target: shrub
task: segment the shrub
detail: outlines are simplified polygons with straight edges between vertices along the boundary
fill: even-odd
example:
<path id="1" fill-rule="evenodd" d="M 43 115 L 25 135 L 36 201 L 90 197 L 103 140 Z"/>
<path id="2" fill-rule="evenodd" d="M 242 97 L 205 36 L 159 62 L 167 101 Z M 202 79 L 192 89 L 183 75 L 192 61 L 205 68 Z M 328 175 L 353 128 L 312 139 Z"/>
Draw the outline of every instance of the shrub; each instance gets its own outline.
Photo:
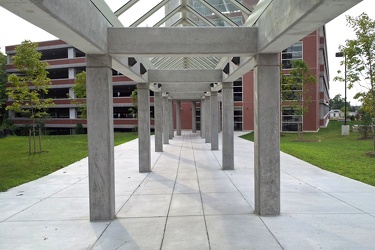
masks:
<path id="1" fill-rule="evenodd" d="M 359 125 L 359 131 L 363 139 L 364 138 L 368 138 L 368 137 L 372 130 L 372 119 L 370 114 L 364 114 L 362 117 L 362 123 L 360 127 Z"/>
<path id="2" fill-rule="evenodd" d="M 75 133 L 78 134 L 84 134 L 84 129 L 82 124 L 78 123 L 77 122 L 75 129 Z"/>

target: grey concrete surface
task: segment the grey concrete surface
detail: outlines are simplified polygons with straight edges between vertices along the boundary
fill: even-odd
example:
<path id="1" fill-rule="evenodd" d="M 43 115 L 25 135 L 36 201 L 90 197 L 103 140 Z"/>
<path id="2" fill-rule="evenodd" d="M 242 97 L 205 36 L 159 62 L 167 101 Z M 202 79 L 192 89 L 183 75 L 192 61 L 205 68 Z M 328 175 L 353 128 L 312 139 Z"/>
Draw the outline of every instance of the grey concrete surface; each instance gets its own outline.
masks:
<path id="1" fill-rule="evenodd" d="M 47 176 L 0 193 L 0 249 L 164 249 L 351 249 L 375 249 L 375 187 L 326 171 L 281 152 L 281 216 L 259 216 L 254 213 L 254 188 L 253 143 L 239 138 L 236 132 L 234 137 L 235 153 L 234 158 L 235 170 L 221 171 L 222 154 L 220 146 L 219 151 L 212 151 L 210 147 L 199 135 L 183 130 L 181 136 L 176 136 L 168 145 L 164 145 L 164 152 L 154 152 L 152 142 L 151 159 L 152 173 L 138 173 L 138 140 L 134 140 L 122 145 L 115 147 L 115 203 L 116 219 L 112 221 L 89 222 L 88 179 L 88 158 L 83 159 Z M 153 143 L 155 136 L 150 136 Z"/>
<path id="2" fill-rule="evenodd" d="M 254 155 L 255 159 L 254 163 L 255 175 L 255 212 L 260 215 L 280 215 L 280 126 L 280 72 L 280 57 L 278 53 L 273 54 L 260 54 L 255 57 L 254 80 L 254 150 Z"/>

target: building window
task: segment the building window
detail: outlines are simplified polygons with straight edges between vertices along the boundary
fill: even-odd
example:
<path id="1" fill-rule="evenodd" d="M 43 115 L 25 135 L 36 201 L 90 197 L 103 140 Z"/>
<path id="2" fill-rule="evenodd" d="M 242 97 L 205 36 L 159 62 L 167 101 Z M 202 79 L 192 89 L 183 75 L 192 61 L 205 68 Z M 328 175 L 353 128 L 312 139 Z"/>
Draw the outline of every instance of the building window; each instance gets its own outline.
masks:
<path id="1" fill-rule="evenodd" d="M 303 58 L 303 45 L 302 41 L 300 41 L 296 43 L 282 51 L 282 68 L 285 69 L 291 69 L 292 67 L 292 65 L 291 60 L 295 60 L 299 59 L 302 60 Z"/>
<path id="2" fill-rule="evenodd" d="M 243 119 L 242 115 L 243 111 L 242 113 L 242 107 L 234 107 L 234 130 L 237 131 L 242 131 L 242 119 Z"/>
<path id="3" fill-rule="evenodd" d="M 201 121 L 200 117 L 201 119 L 200 114 L 200 107 L 196 107 L 196 129 L 199 130 L 201 129 Z"/>
<path id="4" fill-rule="evenodd" d="M 282 110 L 282 131 L 298 131 L 298 126 L 302 126 L 302 119 L 303 119 L 302 115 L 298 114 L 298 110 L 297 112 L 293 107 L 283 107 Z"/>
<path id="5" fill-rule="evenodd" d="M 242 101 L 242 78 L 239 78 L 239 79 L 233 82 L 233 98 L 234 102 L 237 102 Z"/>

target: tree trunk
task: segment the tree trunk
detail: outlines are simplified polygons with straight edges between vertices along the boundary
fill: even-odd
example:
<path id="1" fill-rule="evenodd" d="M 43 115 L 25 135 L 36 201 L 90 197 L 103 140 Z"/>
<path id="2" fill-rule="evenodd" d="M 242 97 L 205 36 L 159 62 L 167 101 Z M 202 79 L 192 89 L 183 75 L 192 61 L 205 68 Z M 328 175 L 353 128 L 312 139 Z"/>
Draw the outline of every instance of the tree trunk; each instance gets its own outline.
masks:
<path id="1" fill-rule="evenodd" d="M 41 134 L 42 130 L 41 132 L 41 127 L 39 127 L 39 152 L 42 152 L 42 138 Z"/>
<path id="2" fill-rule="evenodd" d="M 31 129 L 29 129 L 29 154 L 31 154 L 31 138 L 32 132 L 31 134 Z"/>

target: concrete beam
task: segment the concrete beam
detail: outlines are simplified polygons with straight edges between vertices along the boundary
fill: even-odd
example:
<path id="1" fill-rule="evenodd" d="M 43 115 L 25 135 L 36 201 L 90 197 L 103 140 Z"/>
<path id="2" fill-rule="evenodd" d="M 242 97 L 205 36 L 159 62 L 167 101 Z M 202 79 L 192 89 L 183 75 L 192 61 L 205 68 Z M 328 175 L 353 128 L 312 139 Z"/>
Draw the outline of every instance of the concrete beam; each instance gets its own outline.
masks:
<path id="1" fill-rule="evenodd" d="M 256 21 L 255 26 L 259 29 L 258 50 L 261 53 L 278 53 L 322 26 L 352 7 L 361 2 L 363 0 L 298 0 L 274 0 L 269 2 L 260 16 Z M 246 21 L 246 25 L 250 25 L 252 24 Z M 249 20 L 252 16 L 250 14 Z"/>
<path id="2" fill-rule="evenodd" d="M 178 92 L 174 93 L 169 93 L 169 96 L 175 100 L 194 100 L 199 101 L 204 94 L 203 92 L 201 93 L 196 92 L 190 93 L 185 93 Z"/>
<path id="3" fill-rule="evenodd" d="M 210 84 L 208 83 L 175 83 L 171 84 L 167 83 L 166 84 L 164 83 L 161 88 L 162 92 L 171 92 L 169 93 L 178 92 L 193 92 L 191 91 L 197 92 L 201 92 L 199 93 L 210 91 L 211 89 Z"/>
<path id="4" fill-rule="evenodd" d="M 166 83 L 174 83 L 178 82 L 189 83 L 201 83 L 222 82 L 222 70 L 218 69 L 210 70 L 205 70 L 201 69 L 197 70 L 154 70 L 150 69 L 148 72 L 148 78 L 149 82 Z"/>
<path id="5" fill-rule="evenodd" d="M 198 28 L 194 27 L 176 28 L 172 27 L 166 28 L 148 28 L 108 28 L 108 50 L 110 54 L 125 54 L 129 56 L 166 56 L 170 55 L 177 56 L 210 56 L 214 55 L 221 56 L 231 55 L 244 56 L 252 56 L 256 54 L 257 50 L 257 44 L 258 30 L 254 27 L 206 27 Z"/>
<path id="6" fill-rule="evenodd" d="M 1 6 L 31 23 L 56 36 L 73 46 L 88 54 L 102 54 L 106 52 L 107 48 L 107 28 L 113 26 L 103 15 L 95 5 L 90 1 L 84 1 L 68 0 L 64 1 L 56 0 L 42 1 L 24 0 L 6 1 L 2 0 L 0 3 Z"/>

